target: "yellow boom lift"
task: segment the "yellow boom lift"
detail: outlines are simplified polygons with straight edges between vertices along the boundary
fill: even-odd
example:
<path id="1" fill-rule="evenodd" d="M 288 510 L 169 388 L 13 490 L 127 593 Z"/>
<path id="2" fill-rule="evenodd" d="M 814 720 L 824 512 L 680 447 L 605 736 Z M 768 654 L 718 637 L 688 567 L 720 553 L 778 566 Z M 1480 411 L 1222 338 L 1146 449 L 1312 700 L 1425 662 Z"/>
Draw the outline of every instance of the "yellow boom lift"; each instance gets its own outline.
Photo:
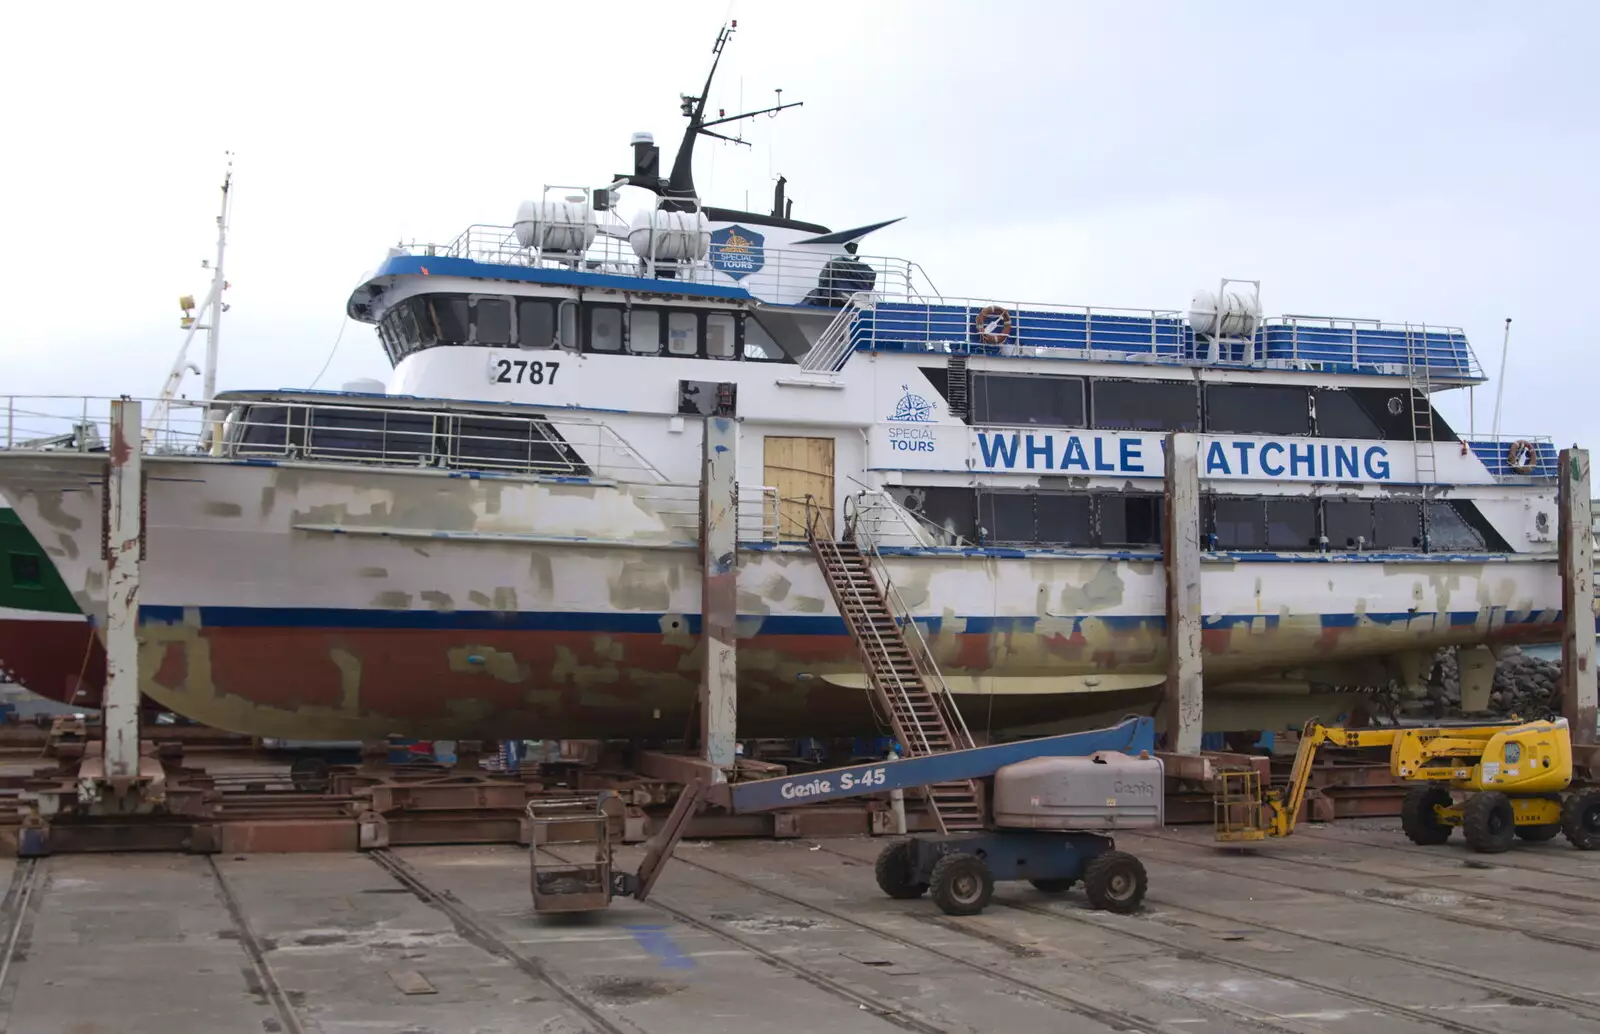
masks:
<path id="1" fill-rule="evenodd" d="M 1577 849 L 1590 850 L 1600 847 L 1600 789 L 1570 789 L 1573 777 L 1572 740 L 1565 719 L 1524 722 L 1514 719 L 1506 723 L 1455 726 L 1342 728 L 1324 726 L 1313 720 L 1303 730 L 1287 786 L 1262 793 L 1255 770 L 1221 772 L 1221 788 L 1215 800 L 1216 838 L 1225 842 L 1249 842 L 1291 835 L 1303 804 L 1316 752 L 1324 743 L 1344 748 L 1389 746 L 1391 773 L 1398 779 L 1417 783 L 1402 804 L 1402 827 L 1408 838 L 1418 845 L 1443 845 L 1459 825 L 1469 848 L 1495 854 L 1510 848 L 1515 838 L 1544 842 L 1562 832 Z"/>

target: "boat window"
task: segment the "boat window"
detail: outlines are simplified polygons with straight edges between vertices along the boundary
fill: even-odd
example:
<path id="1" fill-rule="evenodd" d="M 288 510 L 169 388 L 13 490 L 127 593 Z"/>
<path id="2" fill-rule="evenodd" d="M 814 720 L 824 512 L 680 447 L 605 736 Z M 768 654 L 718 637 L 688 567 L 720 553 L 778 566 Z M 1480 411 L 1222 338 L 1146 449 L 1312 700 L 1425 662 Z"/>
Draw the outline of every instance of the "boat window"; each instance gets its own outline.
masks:
<path id="1" fill-rule="evenodd" d="M 1324 499 L 1323 506 L 1324 532 L 1331 550 L 1355 549 L 1360 545 L 1370 548 L 1373 541 L 1373 518 L 1371 502 L 1359 499 Z"/>
<path id="2" fill-rule="evenodd" d="M 619 352 L 622 346 L 622 309 L 606 306 L 595 306 L 587 308 L 588 340 L 588 348 L 593 351 L 602 352 Z"/>
<path id="3" fill-rule="evenodd" d="M 672 311 L 667 314 L 667 349 L 670 354 L 681 356 L 693 356 L 698 354 L 698 314 L 694 312 Z"/>
<path id="4" fill-rule="evenodd" d="M 400 325 L 408 345 L 412 350 L 430 346 L 437 341 L 432 315 L 423 298 L 417 297 L 409 299 L 399 307 Z"/>
<path id="5" fill-rule="evenodd" d="M 307 440 L 309 454 L 326 459 L 381 459 L 385 457 L 384 442 L 385 412 L 319 406 L 310 408 L 310 423 Z"/>
<path id="6" fill-rule="evenodd" d="M 437 344 L 444 345 L 467 344 L 470 338 L 468 298 L 463 295 L 431 295 L 417 297 L 417 319 L 422 326 L 422 338 L 425 345 Z"/>
<path id="7" fill-rule="evenodd" d="M 564 443 L 551 441 L 545 430 L 545 422 L 519 418 L 484 416 L 461 416 L 455 422 L 453 462 L 458 467 L 568 472 L 577 469 L 575 458 Z"/>
<path id="8" fill-rule="evenodd" d="M 745 359 L 759 361 L 785 361 L 786 357 L 782 349 L 768 331 L 753 316 L 747 316 L 744 321 L 743 355 Z"/>
<path id="9" fill-rule="evenodd" d="M 1001 492 L 979 491 L 979 521 L 984 533 L 984 543 L 1030 544 L 1037 542 L 1033 498 L 1030 494 L 1018 492 Z"/>
<path id="10" fill-rule="evenodd" d="M 1399 500 L 1376 500 L 1373 504 L 1375 518 L 1374 547 L 1384 549 L 1414 549 L 1421 547 L 1421 504 L 1415 501 Z"/>
<path id="11" fill-rule="evenodd" d="M 9 553 L 9 563 L 11 582 L 15 588 L 41 588 L 43 578 L 41 557 L 35 554 L 21 553 Z"/>
<path id="12" fill-rule="evenodd" d="M 635 354 L 658 354 L 661 350 L 661 340 L 662 326 L 661 313 L 657 310 L 636 308 L 631 311 L 628 338 L 628 350 Z"/>
<path id="13" fill-rule="evenodd" d="M 1033 541 L 1044 544 L 1076 546 L 1090 546 L 1094 544 L 1091 497 L 1085 495 L 1041 492 L 1034 497 L 1036 512 L 1036 531 Z"/>
<path id="14" fill-rule="evenodd" d="M 972 379 L 970 402 L 974 423 L 985 424 L 1081 427 L 1085 425 L 1084 387 L 1082 378 L 1037 375 L 1031 376 L 976 374 Z"/>
<path id="15" fill-rule="evenodd" d="M 1292 386 L 1264 385 L 1207 384 L 1205 390 L 1207 430 L 1220 433 L 1305 435 L 1311 433 L 1308 389 Z"/>
<path id="16" fill-rule="evenodd" d="M 539 299 L 519 299 L 517 305 L 517 341 L 521 348 L 528 349 L 549 349 L 555 344 L 554 306 L 550 301 Z"/>
<path id="17" fill-rule="evenodd" d="M 1267 549 L 1289 551 L 1315 549 L 1319 546 L 1318 512 L 1316 499 L 1307 497 L 1293 498 L 1269 498 L 1265 499 L 1266 521 L 1266 545 Z"/>
<path id="18" fill-rule="evenodd" d="M 736 357 L 736 326 L 734 316 L 730 313 L 707 313 L 706 318 L 706 355 L 711 358 L 730 359 Z"/>
<path id="19" fill-rule="evenodd" d="M 1247 498 L 1212 497 L 1210 527 L 1215 539 L 1215 550 L 1259 550 L 1265 548 L 1263 500 L 1259 497 Z"/>
<path id="20" fill-rule="evenodd" d="M 1483 550 L 1485 544 L 1483 538 L 1451 502 L 1437 501 L 1427 503 L 1428 548 L 1432 552 L 1450 552 Z"/>
<path id="21" fill-rule="evenodd" d="M 472 300 L 472 339 L 475 344 L 504 347 L 512 344 L 511 304 L 509 299 L 479 297 Z"/>
<path id="22" fill-rule="evenodd" d="M 1197 431 L 1200 427 L 1198 392 L 1192 382 L 1148 382 L 1097 380 L 1091 382 L 1093 426 L 1100 429 L 1162 431 Z"/>
<path id="23" fill-rule="evenodd" d="M 1103 494 L 1098 497 L 1101 544 L 1105 546 L 1158 546 L 1163 540 L 1161 497 L 1151 494 Z"/>
<path id="24" fill-rule="evenodd" d="M 287 451 L 290 438 L 289 432 L 290 408 L 282 406 L 250 406 L 243 411 L 239 424 L 237 453 L 262 453 L 282 454 Z"/>
<path id="25" fill-rule="evenodd" d="M 414 460 L 435 454 L 434 421 L 432 414 L 422 412 L 412 413 L 388 412 L 383 415 L 382 433 L 383 453 L 387 459 Z"/>
<path id="26" fill-rule="evenodd" d="M 954 544 L 958 538 L 971 544 L 978 541 L 974 490 L 969 488 L 951 487 L 907 487 L 891 489 L 897 502 L 919 517 L 924 530 L 933 533 L 935 528 L 943 531 L 947 544 Z"/>
<path id="27" fill-rule="evenodd" d="M 1383 437 L 1382 431 L 1358 402 L 1350 391 L 1337 389 L 1318 389 L 1314 392 L 1316 433 L 1319 437 L 1353 439 L 1379 439 Z"/>

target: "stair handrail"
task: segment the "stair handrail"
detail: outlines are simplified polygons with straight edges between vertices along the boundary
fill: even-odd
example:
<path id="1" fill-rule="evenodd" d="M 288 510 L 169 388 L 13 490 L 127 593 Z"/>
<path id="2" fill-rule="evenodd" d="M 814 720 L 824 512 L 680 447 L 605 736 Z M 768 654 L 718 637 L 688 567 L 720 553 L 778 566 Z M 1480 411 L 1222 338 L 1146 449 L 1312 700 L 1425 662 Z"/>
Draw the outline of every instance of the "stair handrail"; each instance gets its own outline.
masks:
<path id="1" fill-rule="evenodd" d="M 877 301 L 877 296 L 870 292 L 856 292 L 851 294 L 833 319 L 821 333 L 814 344 L 801 358 L 798 365 L 801 369 L 816 372 L 835 372 L 842 366 L 853 345 L 852 334 L 855 318 L 864 309 Z"/>
<path id="2" fill-rule="evenodd" d="M 815 498 L 809 494 L 805 497 L 806 531 L 809 545 L 819 556 L 825 552 L 842 567 L 843 557 L 831 536 L 822 536 L 822 511 Z M 897 710 L 909 716 L 914 714 L 910 695 L 903 680 L 892 669 L 886 674 L 868 667 L 868 680 L 877 682 L 887 694 L 892 694 L 903 706 Z M 889 717 L 892 729 L 904 739 L 909 753 L 916 747 L 923 754 L 934 753 L 927 737 L 927 732 L 920 722 L 913 725 L 896 720 L 896 707 L 891 707 Z M 883 657 L 887 658 L 889 646 L 876 628 L 867 627 L 865 637 L 846 607 L 841 606 L 841 615 L 857 641 L 867 638 Z M 852 603 L 864 610 L 868 602 L 854 585 L 847 587 Z M 916 651 L 908 648 L 913 664 L 927 687 L 927 677 L 917 662 Z M 835 593 L 844 594 L 847 588 L 835 584 L 831 586 Z M 929 695 L 938 706 L 938 694 L 929 687 Z M 917 743 L 910 742 L 914 733 Z M 891 605 L 891 617 L 895 616 Z"/>
<path id="3" fill-rule="evenodd" d="M 931 645 L 900 594 L 872 536 L 866 532 L 859 520 L 853 520 L 847 530 L 867 561 L 869 572 L 880 582 L 892 615 L 901 627 L 913 664 L 943 716 L 956 749 L 972 748 L 975 743 L 933 655 Z"/>

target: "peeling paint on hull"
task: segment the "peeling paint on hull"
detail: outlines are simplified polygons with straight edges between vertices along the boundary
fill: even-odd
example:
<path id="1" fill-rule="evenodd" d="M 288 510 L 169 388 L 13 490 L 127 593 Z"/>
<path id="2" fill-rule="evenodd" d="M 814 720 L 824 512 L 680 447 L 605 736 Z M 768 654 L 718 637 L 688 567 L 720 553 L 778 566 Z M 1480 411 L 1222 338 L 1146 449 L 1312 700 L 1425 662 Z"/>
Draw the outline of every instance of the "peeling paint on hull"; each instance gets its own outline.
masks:
<path id="1" fill-rule="evenodd" d="M 150 456 L 141 638 L 143 691 L 161 705 L 216 727 L 257 735 L 303 739 L 346 739 L 410 733 L 467 738 L 684 735 L 699 678 L 699 554 L 628 488 L 443 477 L 423 471 L 270 466 Z M 1306 665 L 1489 641 L 1541 641 L 1557 637 L 1559 585 L 1554 558 L 1220 558 L 1202 564 L 1207 682 Z M 1165 670 L 1164 574 L 1154 557 L 988 550 L 980 555 L 932 551 L 885 558 L 899 591 L 930 635 L 939 664 L 948 674 L 1031 679 Z M 864 692 L 828 684 L 827 675 L 860 675 L 860 665 L 813 557 L 803 547 L 741 549 L 737 574 L 740 733 L 753 736 L 858 732 L 872 721 Z M 75 455 L 0 459 L 0 484 L 49 553 L 80 606 L 93 616 L 104 613 L 104 576 L 99 557 L 101 460 Z M 971 705 L 998 729 L 1065 718 L 1105 704 L 1105 695 L 1035 690 L 977 698 Z M 83 662 L 80 650 L 62 652 L 43 684 L 59 684 Z"/>

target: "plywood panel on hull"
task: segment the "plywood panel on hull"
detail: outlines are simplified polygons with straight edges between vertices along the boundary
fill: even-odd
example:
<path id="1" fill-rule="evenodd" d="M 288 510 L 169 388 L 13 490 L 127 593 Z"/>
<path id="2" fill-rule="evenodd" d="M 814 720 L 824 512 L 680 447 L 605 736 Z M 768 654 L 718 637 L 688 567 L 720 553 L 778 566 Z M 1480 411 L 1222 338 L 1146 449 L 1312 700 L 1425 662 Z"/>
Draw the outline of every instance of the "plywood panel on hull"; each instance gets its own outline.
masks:
<path id="1" fill-rule="evenodd" d="M 805 540 L 806 503 L 808 496 L 820 510 L 825 527 L 831 527 L 834 501 L 834 461 L 835 441 L 831 438 L 789 437 L 768 437 L 764 439 L 765 483 L 776 488 L 779 498 L 779 537 L 791 541 Z"/>

